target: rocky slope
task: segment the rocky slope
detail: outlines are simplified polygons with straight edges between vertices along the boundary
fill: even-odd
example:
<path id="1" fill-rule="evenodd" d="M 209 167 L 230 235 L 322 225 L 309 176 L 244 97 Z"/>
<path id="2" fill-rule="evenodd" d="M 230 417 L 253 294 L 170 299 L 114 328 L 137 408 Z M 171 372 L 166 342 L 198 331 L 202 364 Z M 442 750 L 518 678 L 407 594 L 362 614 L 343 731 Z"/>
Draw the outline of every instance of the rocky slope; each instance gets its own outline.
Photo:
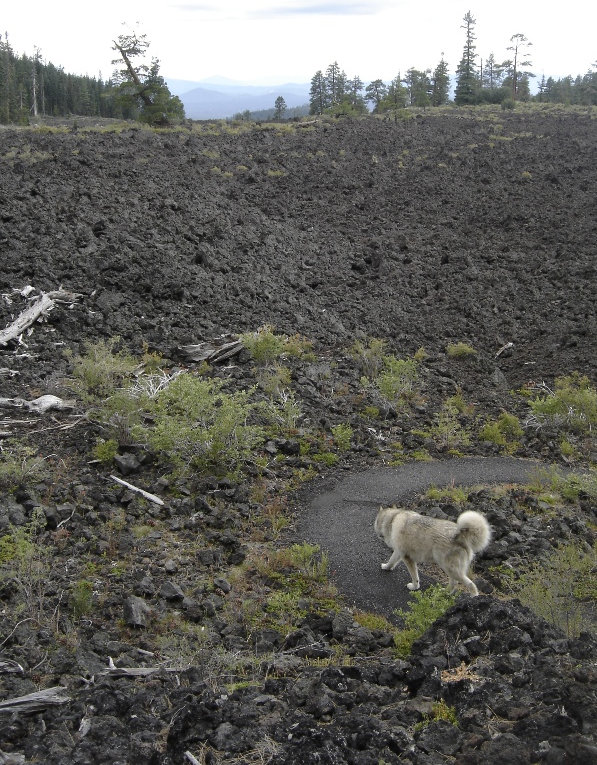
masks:
<path id="1" fill-rule="evenodd" d="M 203 124 L 176 132 L 1 129 L 0 142 L 0 327 L 9 326 L 40 292 L 62 288 L 78 295 L 0 349 L 0 473 L 0 700 L 0 762 L 89 763 L 422 763 L 587 763 L 595 761 L 594 636 L 568 637 L 514 600 L 504 600 L 506 567 L 517 573 L 530 563 L 543 562 L 563 540 L 591 547 L 594 538 L 595 496 L 580 490 L 572 499 L 508 487 L 500 494 L 475 490 L 465 501 L 489 515 L 495 542 L 476 564 L 483 596 L 463 597 L 414 644 L 411 656 L 398 659 L 392 645 L 397 621 L 350 608 L 324 575 L 320 557 L 293 559 L 297 522 L 317 493 L 350 471 L 425 458 L 450 459 L 455 451 L 482 456 L 510 453 L 586 471 L 596 452 L 592 433 L 570 433 L 529 420 L 529 399 L 575 370 L 595 381 L 595 123 L 590 112 L 481 113 L 420 116 L 404 122 L 334 121 L 249 129 Z M 158 455 L 120 430 L 117 457 L 98 462 L 95 445 L 116 431 L 88 414 L 91 404 L 73 384 L 73 359 L 118 336 L 115 347 L 174 372 L 200 373 L 234 391 L 247 391 L 266 404 L 282 387 L 298 406 L 293 427 L 271 433 L 241 477 L 192 472 L 176 477 Z M 182 348 L 267 326 L 289 337 L 298 333 L 312 344 L 307 351 L 261 368 L 246 350 L 207 369 Z M 371 338 L 385 341 L 384 353 L 417 361 L 417 391 L 405 402 L 387 402 L 373 383 Z M 519 418 L 522 431 L 499 445 L 480 436 L 480 427 L 503 412 Z M 37 415 L 22 404 L 49 393 L 72 401 L 71 408 Z M 423 512 L 452 517 L 461 500 L 417 498 Z M 14 703 L 16 698 L 54 687 L 51 699 Z M 159 504 L 114 481 L 113 475 L 161 498 Z M 476 352 L 465 357 L 446 350 L 464 342 Z"/>

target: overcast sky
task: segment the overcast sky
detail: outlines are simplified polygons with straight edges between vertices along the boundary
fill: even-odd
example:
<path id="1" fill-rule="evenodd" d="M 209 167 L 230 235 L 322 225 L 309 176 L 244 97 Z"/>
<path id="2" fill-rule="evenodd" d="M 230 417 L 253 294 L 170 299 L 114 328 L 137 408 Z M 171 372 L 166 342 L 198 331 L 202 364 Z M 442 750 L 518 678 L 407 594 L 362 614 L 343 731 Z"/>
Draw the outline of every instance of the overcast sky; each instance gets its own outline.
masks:
<path id="1" fill-rule="evenodd" d="M 145 34 L 151 43 L 149 54 L 159 59 L 162 76 L 194 81 L 216 76 L 263 84 L 309 81 L 315 72 L 336 61 L 350 78 L 358 74 L 366 84 L 377 77 L 387 81 L 410 68 L 434 68 L 443 54 L 453 74 L 462 55 L 465 34 L 460 25 L 468 9 L 476 19 L 477 53 L 485 59 L 492 51 L 499 62 L 508 57 L 507 47 L 512 34 L 523 33 L 532 43 L 533 70 L 539 77 L 584 74 L 597 59 L 597 3 L 577 0 L 562 3 L 528 0 L 502 0 L 490 3 L 486 0 L 430 0 L 415 2 L 408 0 L 193 0 L 102 0 L 98 4 L 81 0 L 4 0 L 0 20 L 2 36 L 6 30 L 15 52 L 32 54 L 36 45 L 41 50 L 42 58 L 73 73 L 109 78 L 113 71 L 111 41 L 132 27 Z"/>

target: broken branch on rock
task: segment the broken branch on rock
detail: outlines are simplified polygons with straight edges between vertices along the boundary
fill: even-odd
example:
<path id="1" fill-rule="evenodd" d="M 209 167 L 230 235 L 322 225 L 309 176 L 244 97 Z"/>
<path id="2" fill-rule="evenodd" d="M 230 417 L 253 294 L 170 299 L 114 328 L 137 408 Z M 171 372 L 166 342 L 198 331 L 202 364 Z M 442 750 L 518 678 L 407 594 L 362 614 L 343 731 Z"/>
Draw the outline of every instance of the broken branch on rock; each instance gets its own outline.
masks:
<path id="1" fill-rule="evenodd" d="M 19 338 L 24 331 L 39 319 L 44 316 L 54 308 L 55 304 L 59 302 L 66 303 L 74 303 L 81 295 L 59 289 L 46 293 L 42 293 L 30 307 L 21 313 L 13 323 L 0 332 L 0 346 L 5 346 L 11 340 Z"/>
<path id="2" fill-rule="evenodd" d="M 25 408 L 32 412 L 40 414 L 44 414 L 48 411 L 54 409 L 60 410 L 71 409 L 74 407 L 74 402 L 65 400 L 53 395 L 47 394 L 30 401 L 20 398 L 0 398 L 0 407 L 4 407 Z"/>
<path id="3" fill-rule="evenodd" d="M 124 486 L 132 491 L 140 494 L 149 500 L 159 505 L 164 505 L 163 500 L 157 496 L 146 491 L 134 485 L 111 474 L 110 477 L 111 479 Z"/>
<path id="4" fill-rule="evenodd" d="M 70 697 L 62 695 L 64 688 L 60 686 L 56 686 L 23 696 L 5 700 L 0 702 L 0 713 L 10 713 L 21 712 L 29 714 L 45 710 L 48 706 L 58 705 L 70 702 Z"/>
<path id="5" fill-rule="evenodd" d="M 235 335 L 225 335 L 218 341 L 205 342 L 194 345 L 188 345 L 180 347 L 180 351 L 186 355 L 191 360 L 196 362 L 205 361 L 212 364 L 221 362 L 241 352 L 244 347 L 242 340 Z"/>

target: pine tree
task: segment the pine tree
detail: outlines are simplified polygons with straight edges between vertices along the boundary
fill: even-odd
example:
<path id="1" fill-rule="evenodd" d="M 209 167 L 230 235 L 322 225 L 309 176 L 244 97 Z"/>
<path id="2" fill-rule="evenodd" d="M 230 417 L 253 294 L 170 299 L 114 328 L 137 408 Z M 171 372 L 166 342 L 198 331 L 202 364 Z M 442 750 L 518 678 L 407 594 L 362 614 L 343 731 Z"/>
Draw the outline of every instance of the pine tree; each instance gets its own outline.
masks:
<path id="1" fill-rule="evenodd" d="M 443 57 L 443 52 L 442 57 L 439 63 L 433 73 L 432 81 L 431 104 L 434 106 L 439 106 L 449 103 L 450 80 L 448 66 Z"/>
<path id="2" fill-rule="evenodd" d="M 346 83 L 346 95 L 345 97 L 348 101 L 352 110 L 358 114 L 363 114 L 367 112 L 366 104 L 362 92 L 364 88 L 364 83 L 357 75 Z"/>
<path id="3" fill-rule="evenodd" d="M 337 62 L 334 62 L 327 67 L 325 78 L 326 82 L 326 88 L 329 99 L 329 105 L 333 107 L 342 102 L 346 89 L 346 74 L 340 68 Z"/>
<path id="4" fill-rule="evenodd" d="M 431 102 L 432 83 L 429 78 L 429 70 L 424 72 L 411 67 L 407 72 L 404 82 L 408 91 L 409 102 L 411 106 L 424 107 L 429 106 Z"/>
<path id="5" fill-rule="evenodd" d="M 313 77 L 311 81 L 310 94 L 310 108 L 309 113 L 313 115 L 321 115 L 329 105 L 326 80 L 321 70 L 318 70 Z"/>
<path id="6" fill-rule="evenodd" d="M 469 10 L 463 19 L 464 24 L 460 27 L 466 30 L 466 39 L 462 58 L 457 69 L 457 84 L 455 90 L 455 103 L 459 105 L 475 104 L 478 99 L 478 84 L 475 64 L 476 52 L 474 28 L 476 21 Z"/>
<path id="7" fill-rule="evenodd" d="M 154 125 L 166 125 L 184 119 L 184 108 L 179 98 L 171 94 L 163 78 L 159 73 L 159 59 L 153 58 L 150 66 L 144 63 L 135 64 L 134 59 L 145 56 L 149 43 L 144 35 L 139 36 L 134 32 L 128 35 L 121 35 L 113 45 L 113 49 L 120 54 L 112 63 L 120 66 L 113 77 L 118 89 L 118 98 L 125 107 L 137 107 L 139 120 Z"/>
<path id="8" fill-rule="evenodd" d="M 365 90 L 365 99 L 374 105 L 373 113 L 379 113 L 381 104 L 387 95 L 388 91 L 387 87 L 381 79 L 376 79 L 368 84 Z"/>
<path id="9" fill-rule="evenodd" d="M 532 65 L 530 58 L 530 52 L 526 49 L 533 45 L 528 40 L 524 34 L 518 33 L 510 38 L 511 45 L 506 49 L 513 52 L 513 57 L 508 63 L 508 78 L 514 100 L 523 99 L 527 94 L 527 89 L 524 84 L 526 79 L 526 86 L 528 86 L 528 78 L 535 75 L 524 68 Z"/>
<path id="10" fill-rule="evenodd" d="M 277 120 L 282 120 L 287 108 L 287 105 L 283 96 L 278 96 L 275 101 L 274 110 L 274 118 Z"/>

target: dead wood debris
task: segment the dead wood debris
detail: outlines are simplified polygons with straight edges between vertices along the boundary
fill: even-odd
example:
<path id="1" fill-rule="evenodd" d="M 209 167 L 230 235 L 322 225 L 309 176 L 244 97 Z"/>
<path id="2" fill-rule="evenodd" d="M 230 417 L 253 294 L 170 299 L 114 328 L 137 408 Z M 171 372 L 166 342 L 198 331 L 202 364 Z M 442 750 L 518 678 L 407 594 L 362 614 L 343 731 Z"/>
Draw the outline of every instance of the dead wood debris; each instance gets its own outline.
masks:
<path id="1" fill-rule="evenodd" d="M 0 346 L 6 346 L 9 341 L 20 338 L 24 331 L 54 308 L 57 303 L 65 303 L 72 304 L 82 295 L 60 289 L 56 290 L 41 294 L 29 308 L 24 311 L 9 325 L 5 329 L 0 331 Z"/>

